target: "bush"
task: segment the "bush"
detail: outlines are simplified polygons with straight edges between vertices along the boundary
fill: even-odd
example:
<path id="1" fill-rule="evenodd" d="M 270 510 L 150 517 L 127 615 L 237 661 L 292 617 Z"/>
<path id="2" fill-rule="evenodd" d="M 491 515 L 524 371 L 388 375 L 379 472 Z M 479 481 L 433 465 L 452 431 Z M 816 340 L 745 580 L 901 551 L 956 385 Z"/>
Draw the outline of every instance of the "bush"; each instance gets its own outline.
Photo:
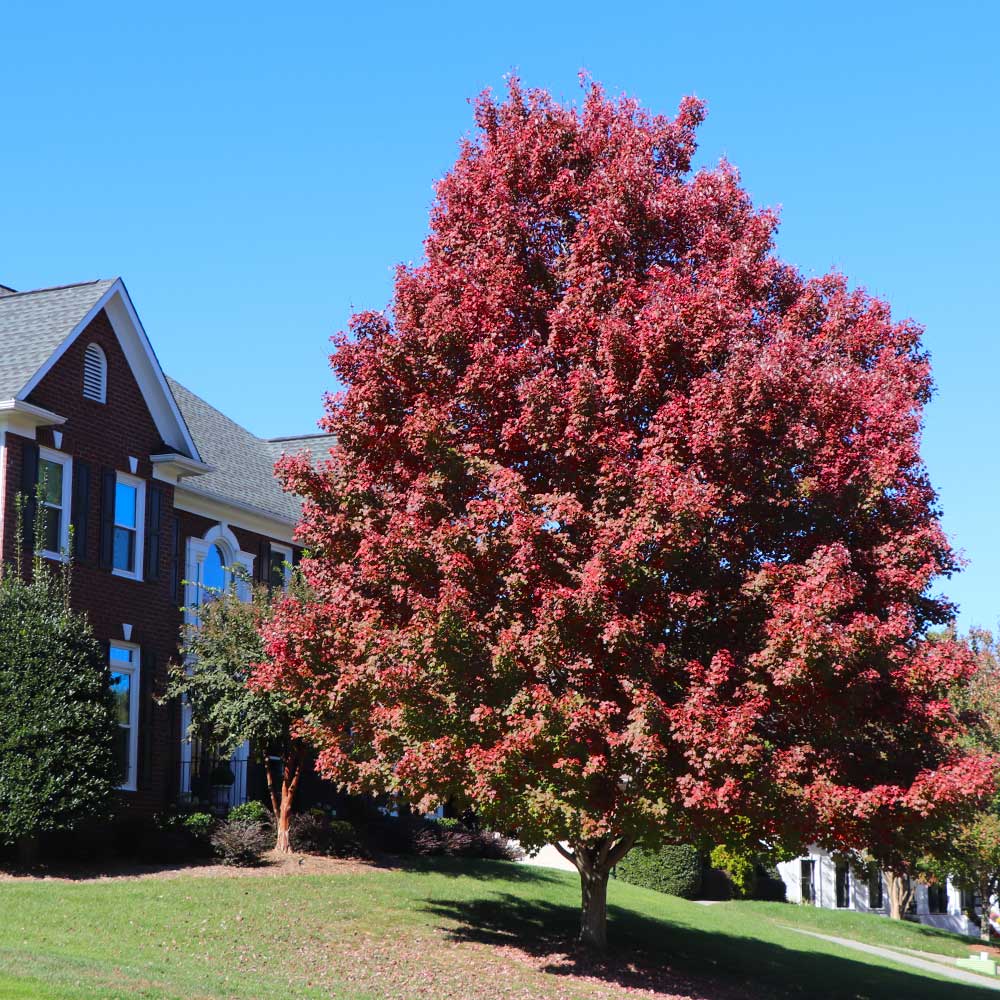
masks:
<path id="1" fill-rule="evenodd" d="M 225 864 L 242 867 L 252 867 L 261 864 L 262 854 L 274 846 L 275 838 L 273 828 L 267 825 L 248 820 L 227 820 L 219 825 L 212 834 L 211 841 L 212 845 Z"/>
<path id="2" fill-rule="evenodd" d="M 690 845 L 667 845 L 657 849 L 635 848 L 616 866 L 615 875 L 624 882 L 687 899 L 693 899 L 698 896 L 702 883 L 702 862 L 698 850 Z"/>
<path id="3" fill-rule="evenodd" d="M 293 850 L 301 853 L 320 854 L 338 857 L 351 857 L 362 853 L 358 834 L 352 824 L 344 820 L 331 819 L 323 810 L 313 809 L 293 817 L 290 829 L 290 842 Z"/>
<path id="4" fill-rule="evenodd" d="M 739 898 L 745 898 L 751 895 L 755 877 L 755 856 L 746 852 L 731 848 L 726 845 L 717 845 L 711 852 L 710 859 L 712 866 L 722 871 L 728 876 L 733 888 L 734 895 Z"/>
<path id="5" fill-rule="evenodd" d="M 202 812 L 193 812 L 180 817 L 180 824 L 196 841 L 208 843 L 215 824 L 215 819 L 210 813 Z"/>
<path id="6" fill-rule="evenodd" d="M 30 584 L 20 579 L 12 566 L 5 566 L 0 586 L 0 842 L 26 841 L 51 831 L 72 830 L 90 818 L 108 818 L 121 778 L 115 756 L 115 742 L 120 730 L 115 720 L 109 664 L 85 617 L 70 610 L 67 601 L 69 582 L 67 575 L 53 573 L 38 561 Z"/>
<path id="7" fill-rule="evenodd" d="M 251 822 L 267 825 L 273 823 L 273 817 L 270 809 L 263 802 L 252 800 L 236 806 L 230 810 L 227 817 L 230 821 Z"/>

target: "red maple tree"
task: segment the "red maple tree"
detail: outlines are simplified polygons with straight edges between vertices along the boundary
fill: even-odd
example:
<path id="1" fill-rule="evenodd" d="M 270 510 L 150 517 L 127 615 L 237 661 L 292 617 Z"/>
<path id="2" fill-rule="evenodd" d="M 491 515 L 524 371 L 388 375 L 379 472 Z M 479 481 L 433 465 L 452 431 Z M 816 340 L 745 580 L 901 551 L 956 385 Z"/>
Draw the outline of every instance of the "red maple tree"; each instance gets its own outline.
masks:
<path id="1" fill-rule="evenodd" d="M 355 791 L 391 791 L 425 806 L 453 797 L 530 848 L 555 841 L 582 874 L 582 941 L 604 946 L 608 872 L 638 839 L 683 839 L 709 828 L 720 840 L 730 828 L 785 843 L 864 844 L 947 801 L 978 795 L 991 781 L 991 761 L 954 748 L 956 719 L 945 694 L 970 664 L 922 635 L 952 612 L 928 587 L 955 567 L 918 449 L 921 412 L 932 386 L 918 327 L 835 274 L 808 280 L 773 253 L 774 214 L 754 209 L 731 166 L 690 172 L 702 103 L 687 98 L 672 120 L 589 86 L 578 109 L 514 82 L 503 102 L 484 95 L 475 107 L 478 130 L 437 188 L 424 264 L 397 269 L 392 313 L 362 312 L 336 340 L 331 368 L 347 389 L 328 398 L 325 424 L 338 443 L 317 469 L 302 456 L 280 463 L 286 486 L 305 497 L 300 536 L 312 552 L 302 565 L 315 598 L 281 606 L 266 636 L 270 659 L 257 680 L 286 689 L 303 705 L 302 729 L 317 746 L 319 771 Z"/>

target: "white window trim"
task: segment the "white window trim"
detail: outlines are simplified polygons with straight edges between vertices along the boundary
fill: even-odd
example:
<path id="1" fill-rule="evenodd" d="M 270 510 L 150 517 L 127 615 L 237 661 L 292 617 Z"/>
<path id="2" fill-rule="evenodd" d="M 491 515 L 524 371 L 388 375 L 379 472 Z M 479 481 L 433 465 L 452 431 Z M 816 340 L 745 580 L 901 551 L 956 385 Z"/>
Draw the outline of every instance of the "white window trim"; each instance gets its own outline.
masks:
<path id="1" fill-rule="evenodd" d="M 291 581 L 292 570 L 293 552 L 291 547 L 271 541 L 270 544 L 271 553 L 278 552 L 283 556 L 283 578 L 284 576 L 283 590 L 287 591 Z M 270 576 L 270 565 L 268 568 L 268 580 Z"/>
<path id="2" fill-rule="evenodd" d="M 252 553 L 242 551 L 237 538 L 227 523 L 220 522 L 208 530 L 202 538 L 188 537 L 186 544 L 184 603 L 185 623 L 190 626 L 198 625 L 198 606 L 202 588 L 202 566 L 211 548 L 217 544 L 224 555 L 226 568 L 242 566 L 248 578 L 252 580 L 255 557 Z M 182 700 L 181 739 L 181 758 L 183 762 L 185 744 L 190 742 L 189 730 L 192 712 L 186 702 Z M 234 790 L 234 803 L 246 802 L 246 767 L 238 770 L 238 783 Z M 190 795 L 190 767 L 185 771 L 182 766 L 180 782 L 182 795 Z M 240 582 L 237 591 L 240 598 L 245 601 L 250 599 L 250 591 L 246 582 Z M 248 754 L 250 744 L 244 743 L 233 755 Z"/>
<path id="3" fill-rule="evenodd" d="M 137 791 L 137 783 L 139 708 L 139 693 L 141 678 L 141 659 L 140 648 L 136 644 L 112 640 L 109 644 L 109 665 L 112 673 L 128 674 L 130 678 L 129 697 L 129 710 L 130 722 L 129 729 L 128 770 L 125 782 L 118 787 L 125 791 Z M 110 652 L 113 647 L 132 651 L 132 662 L 127 665 L 111 659 Z"/>
<path id="4" fill-rule="evenodd" d="M 136 529 L 135 568 L 131 572 L 114 567 L 111 574 L 123 578 L 141 581 L 143 578 L 144 537 L 145 527 L 145 496 L 146 486 L 145 481 L 134 476 L 118 471 L 116 475 L 116 482 L 136 487 Z M 112 528 L 119 526 L 115 520 Z"/>
<path id="5" fill-rule="evenodd" d="M 66 561 L 69 557 L 69 533 L 71 513 L 72 493 L 72 459 L 69 455 L 44 447 L 39 447 L 39 463 L 43 460 L 61 465 L 63 470 L 62 483 L 62 520 L 59 541 L 61 551 L 55 552 L 46 549 L 42 550 L 41 555 L 46 558 L 58 561 Z M 39 480 L 41 480 L 41 468 L 39 464 Z M 43 500 L 41 506 L 49 506 Z"/>
<path id="6" fill-rule="evenodd" d="M 202 538 L 189 537 L 187 541 L 187 549 L 184 602 L 190 618 L 193 609 L 197 607 L 202 587 L 202 566 L 209 552 L 214 545 L 218 545 L 223 554 L 227 569 L 242 565 L 248 578 L 252 580 L 255 555 L 242 551 L 235 535 L 227 524 L 219 523 L 207 531 Z M 249 588 L 244 581 L 238 584 L 240 600 L 248 600 L 250 596 Z M 227 573 L 227 586 L 229 581 Z"/>

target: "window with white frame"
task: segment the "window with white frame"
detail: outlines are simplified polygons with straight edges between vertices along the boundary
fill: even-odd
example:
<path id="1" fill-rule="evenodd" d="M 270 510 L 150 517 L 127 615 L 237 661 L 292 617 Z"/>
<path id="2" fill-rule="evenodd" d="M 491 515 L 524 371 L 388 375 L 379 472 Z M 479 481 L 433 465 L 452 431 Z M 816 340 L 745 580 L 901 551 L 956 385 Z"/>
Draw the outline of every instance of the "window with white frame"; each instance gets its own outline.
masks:
<path id="1" fill-rule="evenodd" d="M 291 547 L 270 543 L 270 564 L 268 568 L 268 584 L 274 589 L 287 590 L 291 577 L 291 567 L 293 555 Z"/>
<path id="2" fill-rule="evenodd" d="M 121 643 L 110 643 L 109 650 L 111 677 L 111 688 L 114 700 L 117 727 L 116 731 L 115 752 L 121 782 L 120 787 L 127 790 L 135 790 L 137 778 L 138 722 L 140 663 L 140 654 L 137 647 Z"/>
<path id="3" fill-rule="evenodd" d="M 41 487 L 41 509 L 37 512 L 44 522 L 43 556 L 59 559 L 68 551 L 71 496 L 71 457 L 47 449 L 39 449 L 38 480 Z"/>
<path id="4" fill-rule="evenodd" d="M 113 569 L 116 574 L 137 578 L 141 577 L 145 488 L 143 481 L 118 472 L 115 493 L 113 539 Z"/>

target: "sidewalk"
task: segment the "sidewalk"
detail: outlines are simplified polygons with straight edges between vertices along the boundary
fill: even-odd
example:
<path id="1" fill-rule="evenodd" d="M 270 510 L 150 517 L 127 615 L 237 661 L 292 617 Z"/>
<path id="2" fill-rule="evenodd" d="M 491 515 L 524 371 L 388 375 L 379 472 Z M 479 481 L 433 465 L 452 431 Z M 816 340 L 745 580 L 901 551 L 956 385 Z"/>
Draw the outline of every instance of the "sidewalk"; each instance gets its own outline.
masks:
<path id="1" fill-rule="evenodd" d="M 789 930 L 895 962 L 900 965 L 906 966 L 984 989 L 1000 992 L 1000 979 L 994 979 L 945 964 L 948 960 L 943 955 L 941 961 L 920 958 L 907 951 L 865 944 L 854 940 L 782 925 Z"/>

